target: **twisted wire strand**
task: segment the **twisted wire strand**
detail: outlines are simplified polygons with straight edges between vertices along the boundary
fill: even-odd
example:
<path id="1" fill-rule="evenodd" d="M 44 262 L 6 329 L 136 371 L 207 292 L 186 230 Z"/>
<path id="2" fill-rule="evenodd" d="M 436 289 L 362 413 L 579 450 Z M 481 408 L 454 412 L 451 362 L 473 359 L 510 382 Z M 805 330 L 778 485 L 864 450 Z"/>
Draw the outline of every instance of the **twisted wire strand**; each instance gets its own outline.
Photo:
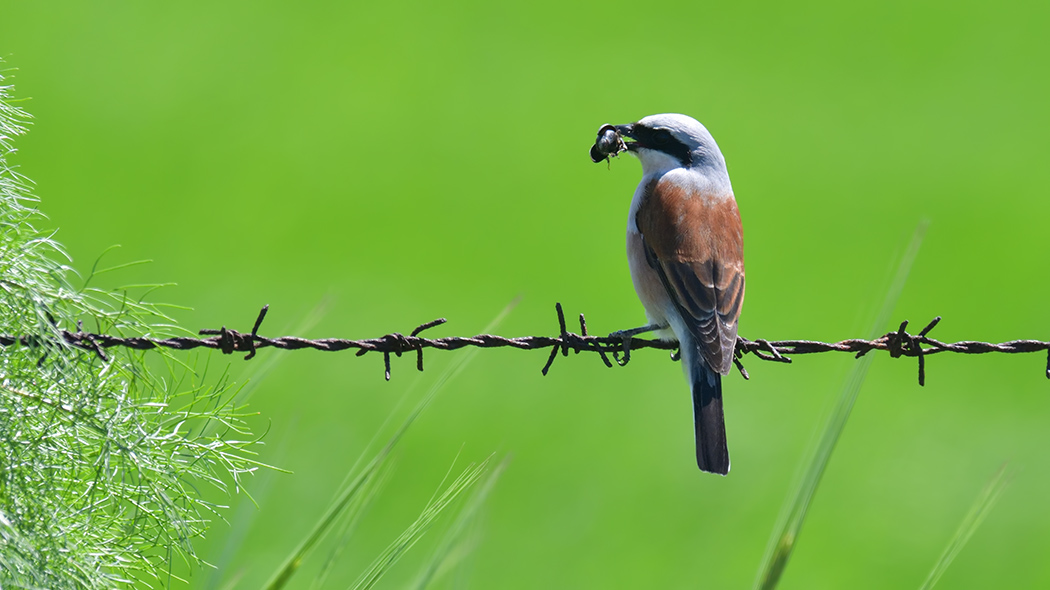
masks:
<path id="1" fill-rule="evenodd" d="M 606 366 L 627 365 L 633 350 L 643 349 L 676 350 L 677 342 L 630 337 L 589 335 L 584 314 L 579 314 L 580 334 L 568 331 L 563 307 L 558 303 L 556 307 L 560 335 L 511 337 L 487 334 L 465 337 L 426 338 L 419 334 L 447 322 L 443 317 L 418 326 L 407 335 L 395 332 L 376 338 L 356 340 L 335 338 L 309 339 L 293 336 L 270 338 L 257 334 L 269 307 L 262 307 L 250 334 L 226 328 L 200 330 L 202 338 L 178 337 L 159 339 L 144 337 L 123 337 L 85 332 L 78 326 L 78 331 L 60 330 L 59 334 L 68 345 L 93 352 L 101 359 L 108 360 L 104 350 L 115 347 L 147 350 L 161 347 L 175 350 L 214 349 L 227 354 L 246 352 L 245 361 L 253 358 L 259 349 L 270 347 L 287 350 L 311 349 L 332 352 L 355 349 L 357 357 L 372 352 L 384 354 L 385 379 L 390 380 L 390 356 L 415 351 L 418 371 L 423 371 L 423 349 L 456 350 L 466 347 L 492 348 L 507 347 L 525 350 L 550 348 L 550 354 L 541 372 L 546 376 L 559 352 L 566 357 L 569 351 L 597 353 Z M 858 358 L 874 350 L 887 351 L 892 358 L 913 357 L 918 359 L 918 378 L 920 386 L 925 384 L 925 356 L 947 352 L 966 354 L 1048 352 L 1045 375 L 1050 380 L 1050 342 L 1031 340 L 1016 340 L 997 344 L 977 341 L 942 342 L 927 335 L 942 319 L 937 316 L 917 334 L 907 333 L 908 321 L 902 322 L 898 330 L 873 340 L 852 339 L 829 343 L 807 340 L 750 340 L 738 337 L 734 362 L 745 379 L 750 378 L 741 361 L 747 353 L 766 361 L 791 363 L 790 355 L 842 352 L 854 353 Z M 40 337 L 0 335 L 0 346 L 19 345 L 38 348 L 45 342 Z"/>

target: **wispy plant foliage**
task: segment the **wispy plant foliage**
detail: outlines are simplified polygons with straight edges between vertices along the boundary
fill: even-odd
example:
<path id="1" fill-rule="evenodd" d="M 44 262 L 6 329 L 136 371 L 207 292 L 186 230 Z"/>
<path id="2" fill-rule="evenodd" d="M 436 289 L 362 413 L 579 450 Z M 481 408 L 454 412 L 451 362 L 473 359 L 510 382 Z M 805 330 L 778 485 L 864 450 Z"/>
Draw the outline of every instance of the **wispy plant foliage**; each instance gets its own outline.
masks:
<path id="1" fill-rule="evenodd" d="M 226 375 L 208 378 L 206 370 L 196 371 L 156 352 L 147 353 L 166 362 L 148 365 L 142 353 L 116 349 L 103 355 L 70 347 L 60 338 L 60 329 L 76 330 L 79 322 L 101 333 L 156 336 L 170 334 L 174 327 L 162 308 L 141 298 L 155 286 L 138 286 L 109 291 L 73 287 L 75 276 L 59 244 L 34 226 L 42 220 L 29 181 L 9 165 L 13 139 L 24 133 L 28 114 L 12 104 L 11 89 L 0 75 L 0 334 L 25 335 L 28 344 L 0 347 L 0 587 L 41 588 L 110 588 L 124 586 L 168 586 L 172 583 L 171 564 L 176 558 L 195 566 L 200 563 L 192 547 L 221 507 L 204 498 L 208 487 L 227 492 L 239 490 L 241 477 L 262 465 L 252 459 L 251 447 L 257 442 L 230 401 L 233 393 Z M 106 272 L 96 265 L 91 277 Z"/>

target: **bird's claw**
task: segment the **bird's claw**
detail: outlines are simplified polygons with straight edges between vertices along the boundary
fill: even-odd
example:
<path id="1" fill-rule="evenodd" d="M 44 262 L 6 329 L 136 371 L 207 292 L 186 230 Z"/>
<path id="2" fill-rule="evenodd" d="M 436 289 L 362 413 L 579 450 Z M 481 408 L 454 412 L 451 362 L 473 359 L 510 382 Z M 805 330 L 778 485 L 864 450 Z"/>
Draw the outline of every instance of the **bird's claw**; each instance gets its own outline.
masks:
<path id="1" fill-rule="evenodd" d="M 632 331 L 628 330 L 619 330 L 609 334 L 608 338 L 613 339 L 620 339 L 622 342 L 623 358 L 620 357 L 618 352 L 614 347 L 612 351 L 614 359 L 619 366 L 625 366 L 630 360 L 630 344 L 633 337 Z"/>

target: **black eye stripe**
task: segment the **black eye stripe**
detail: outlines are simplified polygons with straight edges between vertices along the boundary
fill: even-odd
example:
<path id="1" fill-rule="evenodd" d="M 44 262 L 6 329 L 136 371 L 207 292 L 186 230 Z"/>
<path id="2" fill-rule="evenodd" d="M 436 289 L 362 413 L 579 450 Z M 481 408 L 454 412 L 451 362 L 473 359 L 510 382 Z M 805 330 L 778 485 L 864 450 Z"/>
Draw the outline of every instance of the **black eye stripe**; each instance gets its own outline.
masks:
<path id="1" fill-rule="evenodd" d="M 668 129 L 646 127 L 635 123 L 633 130 L 633 134 L 637 142 L 643 147 L 660 151 L 674 157 L 687 166 L 692 165 L 692 155 L 687 147 L 675 138 Z"/>

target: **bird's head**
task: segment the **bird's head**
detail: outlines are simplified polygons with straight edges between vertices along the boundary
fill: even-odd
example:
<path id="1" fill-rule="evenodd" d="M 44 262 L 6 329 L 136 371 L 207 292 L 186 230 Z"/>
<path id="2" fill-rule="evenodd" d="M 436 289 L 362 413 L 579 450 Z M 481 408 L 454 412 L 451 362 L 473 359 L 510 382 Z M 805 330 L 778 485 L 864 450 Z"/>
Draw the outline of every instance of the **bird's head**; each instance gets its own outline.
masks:
<path id="1" fill-rule="evenodd" d="M 644 174 L 658 173 L 678 168 L 696 169 L 702 171 L 726 174 L 725 161 L 712 136 L 703 125 L 691 117 L 680 114 L 659 114 L 646 117 L 634 123 L 614 126 L 619 135 L 630 140 L 625 143 L 627 150 L 637 156 L 642 164 Z"/>

